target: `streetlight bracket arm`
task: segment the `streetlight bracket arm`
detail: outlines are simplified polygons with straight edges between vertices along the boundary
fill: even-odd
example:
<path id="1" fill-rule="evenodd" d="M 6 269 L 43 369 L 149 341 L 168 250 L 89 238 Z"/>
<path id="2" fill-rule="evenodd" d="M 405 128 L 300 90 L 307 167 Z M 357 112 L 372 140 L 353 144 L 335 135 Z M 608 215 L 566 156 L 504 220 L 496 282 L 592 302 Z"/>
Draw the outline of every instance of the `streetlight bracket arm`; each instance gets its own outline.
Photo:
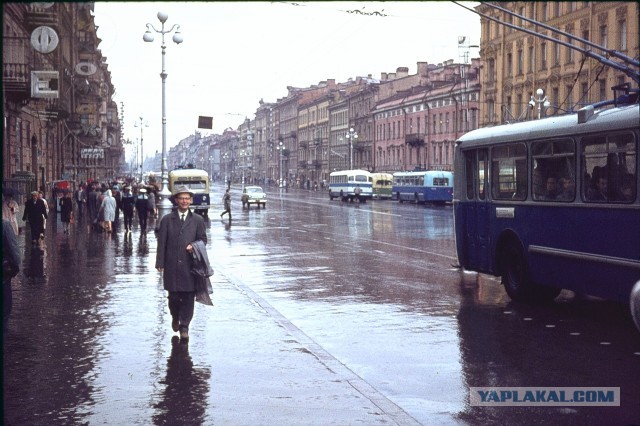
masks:
<path id="1" fill-rule="evenodd" d="M 162 31 L 155 28 L 153 24 L 147 22 L 146 27 L 149 32 L 151 28 L 152 29 L 157 33 L 162 33 Z"/>

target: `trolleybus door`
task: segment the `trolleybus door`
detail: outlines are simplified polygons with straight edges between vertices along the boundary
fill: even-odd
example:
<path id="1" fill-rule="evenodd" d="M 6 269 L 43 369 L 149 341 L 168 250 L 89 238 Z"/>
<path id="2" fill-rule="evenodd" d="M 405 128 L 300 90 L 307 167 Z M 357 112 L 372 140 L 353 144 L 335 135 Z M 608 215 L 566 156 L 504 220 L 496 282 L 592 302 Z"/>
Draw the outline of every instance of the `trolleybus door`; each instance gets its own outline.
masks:
<path id="1" fill-rule="evenodd" d="M 488 198 L 488 153 L 487 149 L 481 149 L 475 152 L 466 152 L 467 160 L 467 174 L 466 178 L 472 180 L 468 183 L 473 186 L 468 188 L 465 216 L 466 216 L 466 241 L 468 261 L 468 267 L 475 270 L 488 271 L 489 266 L 490 244 L 489 220 L 490 206 Z"/>

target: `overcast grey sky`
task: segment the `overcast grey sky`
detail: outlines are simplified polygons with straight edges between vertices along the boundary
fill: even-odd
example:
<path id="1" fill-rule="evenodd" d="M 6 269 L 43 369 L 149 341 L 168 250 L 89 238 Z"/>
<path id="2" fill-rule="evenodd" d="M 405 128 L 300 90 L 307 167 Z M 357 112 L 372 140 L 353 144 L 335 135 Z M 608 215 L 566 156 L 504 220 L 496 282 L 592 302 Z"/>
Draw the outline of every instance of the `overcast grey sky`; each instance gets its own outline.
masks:
<path id="1" fill-rule="evenodd" d="M 145 157 L 161 150 L 161 35 L 154 33 L 154 43 L 145 43 L 142 38 L 148 22 L 160 29 L 157 12 L 162 11 L 168 14 L 165 30 L 178 23 L 185 41 L 177 46 L 171 39 L 173 33 L 166 36 L 167 150 L 195 131 L 199 115 L 213 116 L 214 133 L 221 133 L 227 127 L 236 128 L 246 116 L 253 117 L 259 101 L 272 102 L 287 95 L 287 86 L 306 87 L 331 78 L 339 82 L 369 74 L 378 79 L 381 72 L 395 72 L 397 67 L 408 67 L 411 74 L 415 74 L 417 62 L 440 63 L 448 59 L 459 60 L 458 36 L 468 36 L 472 44 L 480 44 L 480 17 L 450 2 L 438 2 L 241 2 L 95 2 L 95 17 L 102 54 L 106 57 L 116 91 L 115 101 L 124 103 L 124 137 L 135 141 L 140 138 L 140 128 L 133 127 L 141 115 L 148 124 L 143 133 Z M 471 49 L 472 56 L 477 56 L 478 49 Z"/>

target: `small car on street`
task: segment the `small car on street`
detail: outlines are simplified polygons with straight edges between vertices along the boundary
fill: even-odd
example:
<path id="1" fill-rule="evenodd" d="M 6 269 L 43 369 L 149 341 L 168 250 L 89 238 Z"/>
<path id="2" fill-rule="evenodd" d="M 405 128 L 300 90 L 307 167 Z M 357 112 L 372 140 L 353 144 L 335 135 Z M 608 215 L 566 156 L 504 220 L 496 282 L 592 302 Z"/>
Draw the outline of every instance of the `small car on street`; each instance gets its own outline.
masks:
<path id="1" fill-rule="evenodd" d="M 245 207 L 249 208 L 251 204 L 256 204 L 259 208 L 261 204 L 263 208 L 266 208 L 266 195 L 261 186 L 245 186 L 241 197 L 243 210 Z"/>

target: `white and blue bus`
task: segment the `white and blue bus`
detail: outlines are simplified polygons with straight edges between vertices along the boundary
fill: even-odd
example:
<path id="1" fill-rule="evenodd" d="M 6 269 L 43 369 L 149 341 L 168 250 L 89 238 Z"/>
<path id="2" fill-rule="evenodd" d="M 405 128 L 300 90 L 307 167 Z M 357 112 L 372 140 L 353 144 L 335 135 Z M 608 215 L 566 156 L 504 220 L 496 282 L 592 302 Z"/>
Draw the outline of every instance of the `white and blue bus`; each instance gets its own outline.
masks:
<path id="1" fill-rule="evenodd" d="M 373 194 L 372 189 L 372 178 L 371 173 L 365 170 L 344 170 L 330 173 L 329 180 L 329 194 L 330 200 L 340 197 L 344 201 L 357 199 L 361 202 L 366 202 L 366 200 L 371 199 Z"/>
<path id="2" fill-rule="evenodd" d="M 562 289 L 628 303 L 633 285 L 640 280 L 640 202 L 638 198 L 639 168 L 640 111 L 637 100 L 631 105 L 603 108 L 604 104 L 583 108 L 578 113 L 475 130 L 464 135 L 456 141 L 455 172 L 456 177 L 454 207 L 456 246 L 459 264 L 465 269 L 500 276 L 510 298 L 517 301 L 540 301 L 554 299 Z"/>
<path id="3" fill-rule="evenodd" d="M 453 172 L 432 170 L 430 171 L 397 172 L 393 174 L 392 197 L 399 202 L 408 201 L 418 203 L 440 203 L 451 202 L 453 199 Z"/>

